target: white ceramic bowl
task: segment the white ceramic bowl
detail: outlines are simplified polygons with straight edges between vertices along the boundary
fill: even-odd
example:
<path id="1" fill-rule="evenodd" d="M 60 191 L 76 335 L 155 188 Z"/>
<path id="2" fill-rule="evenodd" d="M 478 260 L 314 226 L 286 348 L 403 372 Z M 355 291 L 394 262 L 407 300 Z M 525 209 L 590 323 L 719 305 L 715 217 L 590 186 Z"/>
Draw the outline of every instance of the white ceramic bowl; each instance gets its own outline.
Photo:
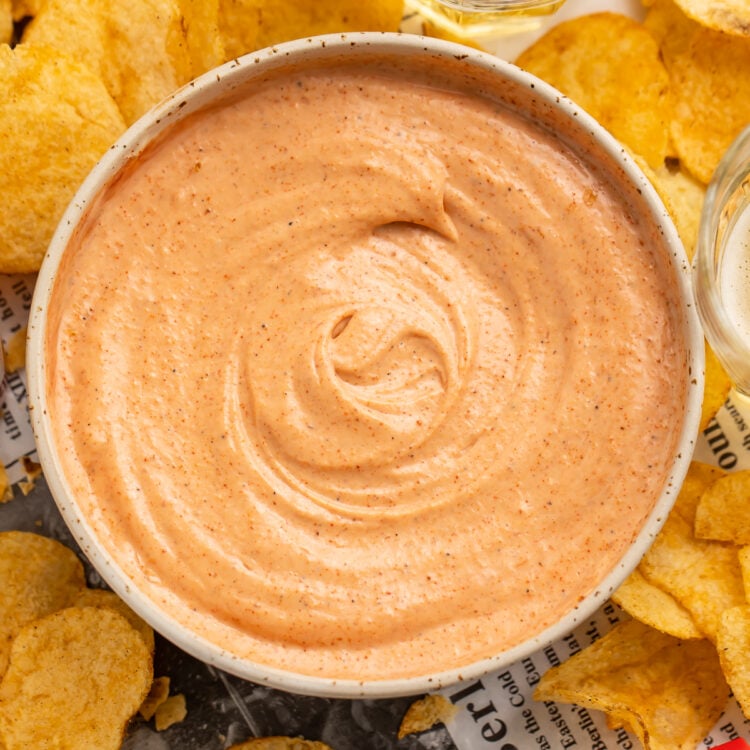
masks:
<path id="1" fill-rule="evenodd" d="M 383 697 L 423 693 L 463 680 L 470 680 L 519 660 L 570 631 L 602 605 L 640 560 L 664 521 L 687 471 L 699 422 L 703 380 L 703 336 L 690 299 L 688 263 L 672 223 L 654 190 L 621 146 L 601 126 L 555 90 L 521 70 L 487 54 L 447 42 L 408 35 L 365 33 L 304 39 L 264 50 L 231 62 L 185 86 L 132 126 L 93 170 L 76 195 L 61 222 L 38 278 L 30 322 L 27 360 L 32 419 L 43 469 L 52 493 L 64 517 L 86 555 L 113 589 L 160 633 L 197 658 L 244 678 L 301 694 L 348 697 Z M 588 151 L 602 155 L 619 169 L 623 180 L 634 184 L 642 198 L 642 210 L 654 217 L 663 234 L 681 299 L 681 313 L 692 375 L 678 445 L 669 476 L 646 524 L 638 531 L 628 551 L 595 590 L 552 626 L 517 646 L 479 662 L 467 664 L 458 669 L 402 679 L 366 682 L 356 679 L 332 679 L 308 676 L 253 663 L 202 639 L 166 614 L 131 584 L 82 513 L 63 473 L 50 427 L 45 392 L 46 367 L 44 347 L 47 305 L 59 263 L 74 230 L 94 197 L 128 161 L 166 128 L 228 91 L 280 67 L 342 56 L 353 57 L 376 54 L 404 61 L 426 56 L 441 60 L 467 82 L 562 133 L 569 129 Z"/>

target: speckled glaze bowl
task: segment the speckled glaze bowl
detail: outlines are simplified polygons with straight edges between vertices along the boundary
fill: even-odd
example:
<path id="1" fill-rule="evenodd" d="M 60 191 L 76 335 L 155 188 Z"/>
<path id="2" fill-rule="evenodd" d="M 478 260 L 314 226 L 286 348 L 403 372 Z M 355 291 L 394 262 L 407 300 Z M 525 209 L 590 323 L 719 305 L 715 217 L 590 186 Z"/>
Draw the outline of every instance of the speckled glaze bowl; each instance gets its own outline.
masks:
<path id="1" fill-rule="evenodd" d="M 688 264 L 676 231 L 654 190 L 623 148 L 595 121 L 552 88 L 523 71 L 488 54 L 448 42 L 411 35 L 364 33 L 302 39 L 252 54 L 230 62 L 183 87 L 132 126 L 97 165 L 81 187 L 59 225 L 38 278 L 29 327 L 27 361 L 32 420 L 45 477 L 62 514 L 86 555 L 112 588 L 161 634 L 195 657 L 242 678 L 295 693 L 335 697 L 388 697 L 418 694 L 480 676 L 518 661 L 570 631 L 593 614 L 636 566 L 666 518 L 687 471 L 699 422 L 703 382 L 703 336 L 691 301 Z M 359 58 L 364 55 L 415 65 L 421 60 L 437 61 L 471 91 L 491 96 L 542 124 L 563 139 L 571 137 L 596 159 L 608 161 L 624 183 L 635 186 L 644 214 L 651 216 L 663 237 L 681 303 L 678 315 L 684 327 L 690 373 L 677 446 L 669 475 L 646 523 L 634 532 L 633 542 L 619 562 L 582 601 L 552 625 L 517 646 L 489 658 L 454 669 L 412 677 L 368 682 L 357 678 L 332 679 L 305 675 L 256 663 L 205 640 L 168 615 L 132 583 L 82 512 L 63 472 L 51 428 L 45 387 L 48 364 L 45 357 L 46 313 L 58 266 L 74 231 L 97 194 L 157 136 L 183 118 L 203 108 L 230 91 L 287 66 Z"/>

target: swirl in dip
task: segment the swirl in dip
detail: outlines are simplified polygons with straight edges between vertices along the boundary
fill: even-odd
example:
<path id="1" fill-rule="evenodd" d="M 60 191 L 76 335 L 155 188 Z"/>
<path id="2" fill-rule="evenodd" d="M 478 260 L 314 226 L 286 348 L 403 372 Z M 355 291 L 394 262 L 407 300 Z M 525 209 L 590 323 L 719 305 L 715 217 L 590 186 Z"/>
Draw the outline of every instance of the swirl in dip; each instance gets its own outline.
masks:
<path id="1" fill-rule="evenodd" d="M 131 582 L 161 609 L 212 643 L 261 664 L 313 676 L 381 681 L 453 669 L 506 650 L 550 626 L 592 591 L 621 559 L 652 509 L 668 475 L 685 409 L 688 369 L 678 290 L 662 236 L 613 168 L 589 164 L 579 149 L 493 99 L 463 92 L 422 71 L 411 73 L 369 60 L 276 71 L 210 108 L 188 116 L 168 129 L 102 191 L 66 248 L 50 299 L 46 340 L 48 406 L 64 476 L 82 513 Z"/>

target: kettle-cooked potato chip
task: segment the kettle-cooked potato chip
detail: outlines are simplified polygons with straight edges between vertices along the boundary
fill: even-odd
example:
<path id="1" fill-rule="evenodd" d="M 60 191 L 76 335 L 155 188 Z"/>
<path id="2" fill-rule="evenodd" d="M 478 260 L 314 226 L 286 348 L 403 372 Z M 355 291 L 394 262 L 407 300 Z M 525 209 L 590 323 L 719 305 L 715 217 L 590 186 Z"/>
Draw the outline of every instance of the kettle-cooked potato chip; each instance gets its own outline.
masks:
<path id="1" fill-rule="evenodd" d="M 192 77 L 195 77 L 225 62 L 226 58 L 224 47 L 219 30 L 219 0 L 179 0 L 180 7 L 183 19 L 188 54 L 190 58 Z"/>
<path id="2" fill-rule="evenodd" d="M 689 612 L 681 605 L 669 593 L 650 583 L 637 568 L 612 595 L 611 599 L 636 619 L 660 631 L 681 639 L 702 638 L 703 636 Z"/>
<path id="3" fill-rule="evenodd" d="M 706 639 L 683 641 L 655 630 L 634 619 L 620 624 L 593 644 L 543 675 L 534 695 L 537 700 L 571 703 L 606 712 L 612 727 L 623 726 L 637 735 L 646 750 L 694 750 L 718 720 L 726 704 L 728 689 L 715 648 Z"/>
<path id="4" fill-rule="evenodd" d="M 20 21 L 26 18 L 36 15 L 43 4 L 46 0 L 11 0 L 13 20 Z"/>
<path id="5" fill-rule="evenodd" d="M 128 0 L 47 0 L 25 30 L 22 39 L 26 45 L 46 44 L 82 61 L 101 78 L 112 97 L 117 103 L 127 124 L 131 123 L 173 91 L 192 77 L 192 66 L 183 24 L 183 17 L 177 0 L 141 0 L 135 3 Z"/>
<path id="6" fill-rule="evenodd" d="M 36 534 L 18 531 L 0 532 L 0 637 L 0 677 L 4 674 L 13 640 L 22 627 L 35 620 L 67 606 L 85 586 L 85 578 L 82 564 L 74 552 L 55 540 Z"/>
<path id="7" fill-rule="evenodd" d="M 725 402 L 731 389 L 731 381 L 726 371 L 710 345 L 706 341 L 705 348 L 705 382 L 700 425 L 700 430 L 705 429 Z"/>
<path id="8" fill-rule="evenodd" d="M 655 0 L 643 22 L 658 41 L 663 61 L 669 75 L 673 112 L 670 129 L 672 140 L 681 163 L 699 180 L 707 184 L 726 149 L 750 120 L 750 38 L 734 36 L 707 28 L 689 18 L 670 0 Z"/>
<path id="9" fill-rule="evenodd" d="M 14 31 L 11 0 L 0 0 L 0 43 L 5 44 L 9 44 L 12 42 Z"/>
<path id="10" fill-rule="evenodd" d="M 286 0 L 282 3 L 271 0 L 220 0 L 220 28 L 227 55 L 231 58 L 268 46 L 295 39 L 328 33 L 366 31 L 398 31 L 403 12 L 403 0 L 371 0 L 367 3 L 356 0 Z"/>
<path id="11" fill-rule="evenodd" d="M 686 15 L 702 25 L 715 30 L 744 37 L 750 36 L 750 6 L 746 0 L 676 0 L 677 4 Z"/>
<path id="12" fill-rule="evenodd" d="M 668 151 L 668 132 L 670 115 L 669 78 L 660 58 L 657 43 L 641 24 L 628 17 L 616 13 L 602 12 L 579 17 L 556 25 L 516 59 L 518 65 L 553 85 L 588 112 L 630 149 L 643 157 L 652 168 L 662 166 Z"/>
<path id="13" fill-rule="evenodd" d="M 639 565 L 640 570 L 652 583 L 667 591 L 684 607 L 690 612 L 697 626 L 705 636 L 715 642 L 722 613 L 726 609 L 745 603 L 744 587 L 739 561 L 738 550 L 735 546 L 699 540 L 694 537 L 691 524 L 676 513 L 672 513 L 654 542 Z"/>
<path id="14" fill-rule="evenodd" d="M 703 492 L 696 511 L 695 524 L 695 535 L 703 539 L 731 542 L 738 545 L 750 545 L 750 470 L 731 472 L 720 478 Z"/>
<path id="15" fill-rule="evenodd" d="M 127 722 L 134 715 L 147 692 L 152 680 L 152 658 L 139 633 L 117 612 L 90 607 L 70 607 L 34 621 L 23 628 L 14 640 L 8 669 L 0 685 L 0 736 L 7 750 L 28 750 L 32 748 L 119 750 Z"/>
<path id="16" fill-rule="evenodd" d="M 682 168 L 678 161 L 669 161 L 654 171 L 652 181 L 656 189 L 669 211 L 686 251 L 689 260 L 692 261 L 696 244 L 700 219 L 705 193 L 705 186 Z"/>
<path id="17" fill-rule="evenodd" d="M 110 609 L 122 615 L 141 636 L 150 653 L 153 654 L 155 647 L 155 637 L 152 628 L 141 618 L 118 596 L 113 592 L 103 589 L 86 588 L 77 592 L 71 602 L 71 606 L 84 607 L 92 607 Z"/>
<path id="18" fill-rule="evenodd" d="M 717 639 L 717 648 L 724 673 L 735 697 L 740 705 L 745 716 L 750 716 L 750 605 L 743 605 L 727 610 L 723 613 Z"/>
<path id="19" fill-rule="evenodd" d="M 50 239 L 56 226 L 79 184 L 101 156 L 126 127 L 120 112 L 99 78 L 77 62 L 46 46 L 29 47 L 21 43 L 13 48 L 0 45 L 0 78 L 5 94 L 0 100 L 0 193 L 4 197 L 0 212 L 0 273 L 26 273 L 38 270 Z"/>

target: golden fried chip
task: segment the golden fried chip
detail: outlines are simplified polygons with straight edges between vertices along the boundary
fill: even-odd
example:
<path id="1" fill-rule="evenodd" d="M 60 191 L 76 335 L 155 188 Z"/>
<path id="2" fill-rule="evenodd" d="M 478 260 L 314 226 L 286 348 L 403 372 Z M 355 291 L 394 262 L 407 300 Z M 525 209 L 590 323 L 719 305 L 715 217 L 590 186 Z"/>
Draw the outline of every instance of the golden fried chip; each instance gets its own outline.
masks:
<path id="1" fill-rule="evenodd" d="M 0 273 L 24 273 L 38 270 L 52 234 L 65 208 L 80 183 L 95 163 L 124 129 L 125 125 L 117 108 L 99 78 L 73 60 L 48 47 L 29 48 L 22 44 L 12 49 L 0 45 L 0 78 L 5 94 L 0 100 L 0 193 L 4 196 L 0 217 Z"/>
<path id="2" fill-rule="evenodd" d="M 696 539 L 693 534 L 692 525 L 677 513 L 672 513 L 639 565 L 639 569 L 645 577 L 655 585 L 670 593 L 680 604 L 688 610 L 700 631 L 715 642 L 722 612 L 726 609 L 745 603 L 744 588 L 739 562 L 738 551 L 735 546 Z"/>
<path id="3" fill-rule="evenodd" d="M 31 533 L 18 531 L 0 532 L 0 637 L 0 677 L 5 672 L 8 656 L 14 638 L 22 627 L 35 620 L 65 607 L 85 585 L 84 568 L 74 552 L 55 540 Z"/>
<path id="4" fill-rule="evenodd" d="M 238 744 L 233 745 L 227 750 L 332 750 L 327 744 L 320 742 L 307 740 L 300 738 L 277 736 L 270 737 L 254 738 Z"/>
<path id="5" fill-rule="evenodd" d="M 11 0 L 12 13 L 14 20 L 19 21 L 29 17 L 35 16 L 39 11 L 40 7 L 44 4 L 45 0 Z"/>
<path id="6" fill-rule="evenodd" d="M 686 15 L 703 26 L 719 31 L 744 37 L 750 36 L 750 6 L 746 0 L 676 0 L 677 4 Z"/>
<path id="7" fill-rule="evenodd" d="M 12 9 L 12 4 L 11 0 L 0 0 L 0 44 L 10 44 L 12 41 L 14 31 Z"/>
<path id="8" fill-rule="evenodd" d="M 722 616 L 717 639 L 717 647 L 723 671 L 735 697 L 740 705 L 745 716 L 750 716 L 750 605 L 742 605 L 725 611 Z"/>
<path id="9" fill-rule="evenodd" d="M 103 589 L 86 588 L 78 591 L 70 604 L 80 607 L 93 607 L 110 609 L 122 615 L 141 636 L 152 655 L 155 648 L 155 637 L 152 628 L 143 620 L 118 596 L 113 592 Z"/>
<path id="10" fill-rule="evenodd" d="M 58 750 L 77 750 L 82 747 L 103 750 L 119 750 L 127 721 L 136 713 L 152 681 L 152 659 L 141 637 L 122 616 L 113 611 L 87 607 L 70 607 L 30 623 L 20 631 L 13 642 L 8 669 L 0 685 L 0 733 L 8 750 L 28 750 L 32 748 L 54 747 Z"/>
<path id="11" fill-rule="evenodd" d="M 614 13 L 604 12 L 582 16 L 555 26 L 517 58 L 517 64 L 551 84 L 587 111 L 617 138 L 654 168 L 661 166 L 668 152 L 668 129 L 670 118 L 669 82 L 667 72 L 660 59 L 658 46 L 650 34 L 633 19 Z"/>
<path id="12" fill-rule="evenodd" d="M 14 498 L 12 485 L 4 465 L 0 462 L 0 503 L 8 502 Z M 0 674 L 2 674 L 2 670 L 0 667 Z"/>
<path id="13" fill-rule="evenodd" d="M 178 0 L 183 19 L 188 54 L 190 59 L 192 76 L 195 77 L 225 62 L 226 56 L 222 40 L 219 31 L 219 0 Z"/>
<path id="14" fill-rule="evenodd" d="M 695 533 L 697 538 L 729 542 L 739 545 L 750 545 L 750 469 L 727 474 L 710 485 L 703 493 L 696 511 L 695 524 Z"/>
<path id="15" fill-rule="evenodd" d="M 178 694 L 169 697 L 157 706 L 154 714 L 155 728 L 159 732 L 164 731 L 174 724 L 183 721 L 187 714 L 186 702 L 184 694 Z"/>
<path id="16" fill-rule="evenodd" d="M 373 0 L 367 3 L 356 0 L 327 0 L 321 3 L 314 0 L 286 0 L 283 4 L 272 0 L 220 0 L 219 25 L 227 56 L 231 58 L 265 47 L 294 39 L 329 33 L 365 31 L 397 31 L 403 15 L 403 0 Z"/>
<path id="17" fill-rule="evenodd" d="M 442 695 L 432 694 L 417 700 L 411 704 L 403 718 L 398 731 L 398 738 L 401 739 L 409 735 L 426 731 L 439 723 L 446 723 L 454 716 L 458 708 Z"/>
<path id="18" fill-rule="evenodd" d="M 151 686 L 148 694 L 142 703 L 138 711 L 143 718 L 148 722 L 154 715 L 158 707 L 168 699 L 170 687 L 170 678 L 167 676 L 162 676 L 154 679 Z"/>
<path id="19" fill-rule="evenodd" d="M 677 155 L 684 167 L 703 183 L 708 183 L 722 155 L 744 126 L 750 123 L 750 38 L 738 37 L 711 30 L 690 19 L 670 0 L 656 0 L 649 10 L 644 23 L 659 42 L 662 57 L 669 76 L 673 107 L 670 133 Z"/>
<path id="20" fill-rule="evenodd" d="M 726 371 L 711 347 L 707 342 L 705 348 L 705 383 L 700 426 L 700 430 L 704 430 L 725 402 L 731 389 L 731 382 Z"/>
<path id="21" fill-rule="evenodd" d="M 696 511 L 702 495 L 716 480 L 726 475 L 724 470 L 715 466 L 692 460 L 671 513 L 680 515 L 690 527 L 694 525 Z"/>
<path id="22" fill-rule="evenodd" d="M 593 644 L 543 675 L 534 695 L 537 700 L 569 703 L 606 712 L 611 718 L 612 726 L 625 726 L 637 735 L 646 750 L 694 750 L 713 726 L 725 707 L 728 691 L 716 651 L 706 639 L 682 641 L 653 629 L 635 620 L 620 624 Z"/>
<path id="23" fill-rule="evenodd" d="M 742 546 L 738 551 L 738 555 L 745 593 L 746 595 L 746 599 L 750 604 L 750 546 Z"/>
<path id="24" fill-rule="evenodd" d="M 660 631 L 681 639 L 699 638 L 703 637 L 689 612 L 668 593 L 649 582 L 637 568 L 612 595 L 612 600 L 620 606 L 634 618 Z"/>
<path id="25" fill-rule="evenodd" d="M 52 46 L 68 55 L 85 62 L 101 79 L 120 109 L 127 125 L 131 123 L 174 90 L 191 78 L 192 68 L 178 0 L 142 0 L 138 3 L 127 0 L 47 0 L 23 34 L 23 43 L 30 45 L 43 44 Z"/>
<path id="26" fill-rule="evenodd" d="M 677 160 L 668 161 L 656 170 L 649 177 L 668 210 L 684 246 L 689 260 L 692 261 L 695 248 L 705 192 L 705 186 L 685 171 Z"/>
<path id="27" fill-rule="evenodd" d="M 5 348 L 4 355 L 5 370 L 10 374 L 25 367 L 26 339 L 27 331 L 26 325 L 12 335 Z"/>

